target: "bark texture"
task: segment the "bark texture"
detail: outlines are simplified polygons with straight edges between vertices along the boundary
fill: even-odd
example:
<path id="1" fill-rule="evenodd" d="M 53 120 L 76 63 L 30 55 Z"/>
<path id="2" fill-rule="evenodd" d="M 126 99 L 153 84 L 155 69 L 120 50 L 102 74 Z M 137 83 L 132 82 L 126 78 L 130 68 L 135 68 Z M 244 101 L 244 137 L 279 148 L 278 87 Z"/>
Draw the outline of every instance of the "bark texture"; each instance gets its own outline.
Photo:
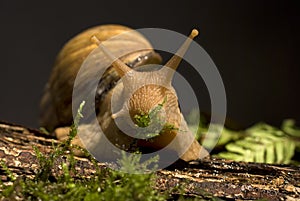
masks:
<path id="1" fill-rule="evenodd" d="M 226 160 L 206 158 L 200 161 L 195 161 L 188 163 L 179 161 L 167 169 L 158 171 L 157 176 L 156 188 L 166 190 L 177 186 L 184 186 L 185 197 L 199 197 L 203 198 L 203 195 L 212 196 L 227 200 L 254 200 L 258 199 L 275 200 L 300 200 L 300 167 L 284 165 L 276 165 L 252 163 L 236 162 Z M 52 151 L 52 145 L 59 143 L 56 139 L 35 129 L 26 128 L 21 126 L 8 123 L 0 122 L 0 157 L 7 165 L 10 170 L 17 176 L 33 177 L 38 166 L 37 159 L 32 146 L 38 147 L 41 151 L 46 153 Z M 87 176 L 91 176 L 95 171 L 91 162 L 85 158 L 76 157 L 76 169 L 80 170 L 81 174 Z M 0 169 L 0 178 L 4 184 L 9 184 L 9 179 L 3 169 Z M 179 194 L 175 192 L 171 195 L 175 200 L 179 198 Z M 99 167 L 106 167 L 104 163 L 99 163 Z"/>

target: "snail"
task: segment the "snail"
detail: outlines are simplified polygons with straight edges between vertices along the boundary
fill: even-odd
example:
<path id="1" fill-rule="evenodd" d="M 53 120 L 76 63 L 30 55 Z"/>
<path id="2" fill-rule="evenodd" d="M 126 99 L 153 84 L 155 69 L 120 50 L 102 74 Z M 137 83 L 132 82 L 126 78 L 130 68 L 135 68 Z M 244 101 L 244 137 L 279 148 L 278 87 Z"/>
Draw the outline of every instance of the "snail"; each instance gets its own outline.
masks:
<path id="1" fill-rule="evenodd" d="M 65 139 L 68 134 L 68 129 L 73 120 L 72 111 L 72 95 L 74 83 L 78 72 L 81 66 L 90 53 L 99 47 L 103 53 L 97 59 L 101 62 L 107 62 L 112 64 L 104 73 L 99 82 L 97 88 L 95 100 L 95 107 L 98 121 L 106 137 L 116 146 L 122 145 L 122 149 L 129 150 L 133 145 L 142 148 L 150 148 L 155 150 L 163 148 L 176 138 L 177 140 L 174 146 L 170 148 L 184 161 L 189 161 L 205 157 L 210 154 L 202 147 L 188 128 L 187 124 L 180 110 L 177 96 L 175 90 L 171 85 L 172 77 L 182 58 L 179 56 L 184 54 L 192 40 L 198 34 L 198 30 L 193 30 L 189 37 L 178 51 L 165 65 L 166 67 L 154 71 L 150 70 L 142 71 L 136 70 L 139 66 L 143 66 L 147 64 L 160 64 L 162 60 L 160 55 L 154 51 L 150 43 L 144 36 L 130 28 L 120 25 L 100 25 L 84 31 L 68 41 L 59 53 L 57 57 L 51 74 L 43 94 L 40 105 L 40 125 L 53 133 L 59 139 Z M 127 114 L 134 123 L 136 123 L 136 117 L 140 117 L 145 114 L 149 117 L 149 113 L 158 106 L 162 108 L 164 121 L 164 125 L 172 125 L 172 128 L 179 128 L 185 131 L 179 134 L 179 129 L 162 129 L 159 134 L 150 139 L 136 139 L 125 134 L 116 124 L 116 120 Z M 117 112 L 111 112 L 111 102 L 115 92 L 117 99 L 122 100 L 121 106 Z M 133 46 L 139 49 L 119 58 L 114 56 Z M 117 40 L 107 40 L 113 37 L 126 32 L 130 33 L 125 35 Z M 152 84 L 146 84 L 138 87 L 139 83 L 149 79 L 152 80 Z M 84 147 L 78 138 L 74 143 Z M 192 138 L 192 143 L 186 142 Z M 88 72 L 92 75 L 96 72 Z M 153 85 L 153 80 L 157 81 Z M 103 45 L 106 40 L 108 42 Z M 126 120 L 122 122 L 126 124 Z"/>

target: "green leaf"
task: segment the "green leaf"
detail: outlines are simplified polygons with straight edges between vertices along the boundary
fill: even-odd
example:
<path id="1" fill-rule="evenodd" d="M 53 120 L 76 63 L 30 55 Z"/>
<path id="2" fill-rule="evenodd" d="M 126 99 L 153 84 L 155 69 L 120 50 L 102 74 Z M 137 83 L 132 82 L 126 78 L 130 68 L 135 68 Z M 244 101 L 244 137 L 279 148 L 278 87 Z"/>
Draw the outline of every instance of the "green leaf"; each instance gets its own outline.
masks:
<path id="1" fill-rule="evenodd" d="M 226 157 L 227 159 L 238 160 L 249 162 L 270 163 L 282 163 L 289 164 L 295 152 L 295 148 L 296 146 L 294 140 L 288 136 L 285 132 L 277 128 L 271 126 L 264 123 L 259 123 L 245 130 L 246 134 L 244 138 L 237 140 L 226 145 L 226 152 L 222 152 L 216 155 L 218 157 Z"/>

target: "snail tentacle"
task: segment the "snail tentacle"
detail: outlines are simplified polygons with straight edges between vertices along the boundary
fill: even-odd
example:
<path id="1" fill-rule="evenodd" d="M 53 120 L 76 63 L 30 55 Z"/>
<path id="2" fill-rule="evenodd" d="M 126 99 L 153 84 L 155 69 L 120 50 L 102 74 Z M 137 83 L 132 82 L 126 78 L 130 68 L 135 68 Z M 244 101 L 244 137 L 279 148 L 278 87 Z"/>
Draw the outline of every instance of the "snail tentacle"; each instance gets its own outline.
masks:
<path id="1" fill-rule="evenodd" d="M 112 64 L 115 69 L 121 77 L 125 75 L 128 72 L 132 70 L 130 67 L 129 67 L 123 62 L 118 58 L 113 55 L 101 42 L 96 36 L 94 36 L 90 39 L 99 46 L 105 55 L 106 56 L 112 61 L 113 61 Z"/>
<path id="2" fill-rule="evenodd" d="M 178 67 L 182 59 L 182 58 L 188 49 L 192 41 L 198 34 L 199 33 L 197 29 L 193 29 L 190 34 L 189 36 L 182 45 L 172 57 L 164 66 L 161 70 L 165 75 L 167 81 L 170 82 L 171 82 L 174 72 Z M 172 69 L 167 69 L 170 68 Z"/>

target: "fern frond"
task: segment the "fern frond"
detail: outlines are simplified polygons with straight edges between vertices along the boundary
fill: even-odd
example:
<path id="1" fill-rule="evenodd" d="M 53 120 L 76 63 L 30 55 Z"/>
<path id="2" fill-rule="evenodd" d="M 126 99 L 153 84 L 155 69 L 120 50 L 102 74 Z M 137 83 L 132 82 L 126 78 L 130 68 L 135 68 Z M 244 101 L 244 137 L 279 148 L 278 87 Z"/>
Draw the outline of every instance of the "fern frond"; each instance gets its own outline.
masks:
<path id="1" fill-rule="evenodd" d="M 267 163 L 282 163 L 286 164 L 290 163 L 290 161 L 294 154 L 296 145 L 292 138 L 288 136 L 281 130 L 271 126 L 264 123 L 259 123 L 244 131 L 246 132 L 246 137 L 244 138 L 230 143 L 225 146 L 227 151 L 226 152 L 222 152 L 216 155 L 218 157 L 240 161 L 252 162 Z"/>
<path id="2" fill-rule="evenodd" d="M 280 128 L 277 128 L 268 124 L 261 122 L 245 130 L 237 131 L 231 130 L 225 127 L 220 130 L 221 125 L 211 125 L 213 129 L 208 132 L 208 121 L 201 116 L 198 110 L 192 110 L 186 118 L 190 129 L 194 133 L 196 133 L 196 139 L 206 148 L 213 151 L 218 154 L 212 155 L 217 157 L 239 161 L 266 163 L 273 163 L 296 164 L 300 162 L 294 161 L 298 159 L 296 153 L 300 153 L 300 127 L 297 127 L 294 119 L 288 119 L 284 120 Z M 215 144 L 216 139 L 215 136 L 219 136 L 220 131 L 221 134 L 217 144 Z"/>

